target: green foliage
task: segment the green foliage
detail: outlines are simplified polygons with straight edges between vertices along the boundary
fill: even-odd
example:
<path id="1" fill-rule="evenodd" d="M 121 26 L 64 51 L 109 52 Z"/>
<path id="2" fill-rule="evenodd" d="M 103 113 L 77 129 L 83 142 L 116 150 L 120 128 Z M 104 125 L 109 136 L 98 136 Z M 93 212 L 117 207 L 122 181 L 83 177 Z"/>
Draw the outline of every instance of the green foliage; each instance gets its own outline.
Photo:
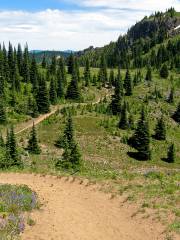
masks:
<path id="1" fill-rule="evenodd" d="M 124 130 L 129 128 L 128 118 L 127 113 L 127 106 L 126 102 L 124 102 L 121 112 L 120 116 L 119 127 L 120 129 L 124 129 Z"/>
<path id="2" fill-rule="evenodd" d="M 124 82 L 124 87 L 126 96 L 131 96 L 132 94 L 133 89 L 131 77 L 129 70 L 128 68 L 127 70 Z"/>
<path id="3" fill-rule="evenodd" d="M 111 109 L 113 115 L 117 115 L 121 113 L 121 102 L 124 94 L 123 91 L 123 87 L 122 80 L 120 72 L 120 69 L 118 69 L 118 74 L 117 78 L 115 82 L 115 89 L 113 97 L 112 95 L 112 100 L 110 105 L 110 109 Z"/>
<path id="4" fill-rule="evenodd" d="M 154 138 L 158 140 L 166 140 L 166 128 L 165 124 L 164 119 L 162 116 L 158 121 L 155 129 L 155 133 Z"/>
<path id="5" fill-rule="evenodd" d="M 141 160 L 150 160 L 151 158 L 150 143 L 150 139 L 149 126 L 146 114 L 143 106 L 141 113 L 141 116 L 134 134 L 129 140 L 129 144 L 133 147 L 138 150 L 138 155 L 137 157 Z"/>
<path id="6" fill-rule="evenodd" d="M 49 101 L 49 97 L 47 88 L 45 80 L 42 76 L 39 81 L 38 94 L 37 92 L 36 100 L 38 108 L 39 113 L 48 113 L 50 109 Z"/>
<path id="7" fill-rule="evenodd" d="M 34 123 L 33 124 L 33 125 L 30 135 L 28 143 L 28 147 L 27 148 L 30 153 L 35 154 L 40 154 L 41 152 L 41 150 L 38 144 L 37 134 L 36 131 Z"/>
<path id="8" fill-rule="evenodd" d="M 170 163 L 174 163 L 175 161 L 175 148 L 174 144 L 172 144 L 168 147 L 167 158 L 167 162 Z"/>
<path id="9" fill-rule="evenodd" d="M 0 101 L 0 125 L 3 124 L 5 124 L 7 122 L 6 113 L 2 99 Z"/>
<path id="10" fill-rule="evenodd" d="M 163 64 L 163 65 L 160 70 L 160 76 L 163 78 L 168 78 L 169 73 L 168 68 L 166 64 Z"/>
<path id="11" fill-rule="evenodd" d="M 179 103 L 176 110 L 172 116 L 173 119 L 178 123 L 180 123 L 180 103 Z"/>
<path id="12" fill-rule="evenodd" d="M 76 170 L 79 169 L 81 162 L 81 155 L 78 146 L 75 142 L 74 137 L 74 131 L 72 119 L 70 113 L 64 130 L 63 138 L 61 135 L 60 137 L 56 143 L 56 146 L 65 148 L 61 159 L 59 159 L 56 163 L 56 167 L 59 168 L 68 169 L 72 169 Z"/>

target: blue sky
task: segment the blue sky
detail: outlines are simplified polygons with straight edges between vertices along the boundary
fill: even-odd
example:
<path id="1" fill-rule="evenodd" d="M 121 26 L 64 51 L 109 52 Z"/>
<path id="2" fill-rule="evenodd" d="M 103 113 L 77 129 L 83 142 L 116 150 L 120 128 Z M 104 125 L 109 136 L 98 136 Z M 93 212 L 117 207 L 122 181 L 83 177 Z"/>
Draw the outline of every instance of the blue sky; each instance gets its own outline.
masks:
<path id="1" fill-rule="evenodd" d="M 19 42 L 23 44 L 28 42 L 30 49 L 50 49 L 59 50 L 70 49 L 77 50 L 86 48 L 91 45 L 98 46 L 102 46 L 117 39 L 120 34 L 124 34 L 128 29 L 132 25 L 145 16 L 157 11 L 163 11 L 172 6 L 176 8 L 176 10 L 180 11 L 180 0 L 164 0 L 160 1 L 154 0 L 0 0 L 0 42 L 4 41 L 7 44 L 9 40 L 15 45 Z"/>
<path id="2" fill-rule="evenodd" d="M 63 0 L 59 1 L 61 0 L 1 0 L 0 3 L 0 9 L 7 10 L 19 10 L 19 9 L 23 10 L 32 11 L 38 11 L 50 8 L 51 9 L 64 9 L 66 10 L 79 9 L 79 6 L 70 1 Z"/>

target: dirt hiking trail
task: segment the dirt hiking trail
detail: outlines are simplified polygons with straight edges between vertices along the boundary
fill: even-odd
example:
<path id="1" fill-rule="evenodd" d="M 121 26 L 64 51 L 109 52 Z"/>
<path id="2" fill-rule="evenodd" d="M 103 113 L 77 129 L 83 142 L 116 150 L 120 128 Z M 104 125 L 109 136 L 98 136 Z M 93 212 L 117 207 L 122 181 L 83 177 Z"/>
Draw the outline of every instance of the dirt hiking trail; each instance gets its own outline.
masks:
<path id="1" fill-rule="evenodd" d="M 40 201 L 43 205 L 40 210 L 34 211 L 30 216 L 37 222 L 33 227 L 27 226 L 24 233 L 22 235 L 22 240 L 159 240 L 164 239 L 163 229 L 161 225 L 149 219 L 136 218 L 132 217 L 133 211 L 135 212 L 134 208 L 126 203 L 122 204 L 122 199 L 117 198 L 113 199 L 110 199 L 109 195 L 99 191 L 99 185 L 89 185 L 87 180 L 83 180 L 64 177 L 60 178 L 53 176 L 47 176 L 30 174 L 8 173 L 10 174 L 2 173 L 0 176 L 0 183 L 5 184 L 27 184 L 32 190 L 36 191 L 39 197 Z"/>
<path id="2" fill-rule="evenodd" d="M 65 104 L 53 106 L 50 112 L 45 114 L 43 114 L 39 116 L 36 118 L 29 120 L 26 122 L 21 123 L 16 126 L 15 133 L 17 135 L 33 127 L 33 122 L 35 126 L 42 122 L 43 121 L 56 113 L 56 111 L 63 109 L 64 107 L 73 106 L 78 106 L 79 104 L 83 106 L 90 104 L 88 103 L 71 103 L 69 104 Z M 98 104 L 99 102 L 111 94 L 106 94 L 105 96 L 101 97 L 99 97 L 96 101 L 92 102 L 92 105 Z"/>

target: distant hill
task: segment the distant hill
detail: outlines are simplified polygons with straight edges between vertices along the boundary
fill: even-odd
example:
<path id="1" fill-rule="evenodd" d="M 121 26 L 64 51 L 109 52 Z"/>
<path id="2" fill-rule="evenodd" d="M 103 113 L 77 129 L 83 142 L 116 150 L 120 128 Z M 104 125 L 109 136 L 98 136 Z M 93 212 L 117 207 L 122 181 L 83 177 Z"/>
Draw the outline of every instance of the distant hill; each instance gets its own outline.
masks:
<path id="1" fill-rule="evenodd" d="M 34 54 L 37 62 L 38 63 L 42 62 L 42 60 L 45 54 L 47 62 L 50 62 L 53 56 L 67 58 L 72 52 L 75 53 L 74 51 L 68 50 L 62 51 L 58 51 L 42 50 L 34 50 L 30 51 L 30 54 Z"/>
<path id="2" fill-rule="evenodd" d="M 119 65 L 124 68 L 131 65 L 136 65 L 133 67 L 141 67 L 147 63 L 147 59 L 145 59 L 151 52 L 152 49 L 158 48 L 161 44 L 165 44 L 169 39 L 169 41 L 180 40 L 180 12 L 176 12 L 174 8 L 170 8 L 164 13 L 158 12 L 148 17 L 144 17 L 141 21 L 132 26 L 125 35 L 119 36 L 118 40 L 107 45 L 101 48 L 97 48 L 91 47 L 82 51 L 77 52 L 76 55 L 79 59 L 80 64 L 83 65 L 85 64 L 85 59 L 89 58 L 91 66 L 98 67 L 100 64 L 101 56 L 104 55 L 108 66 L 113 67 Z"/>

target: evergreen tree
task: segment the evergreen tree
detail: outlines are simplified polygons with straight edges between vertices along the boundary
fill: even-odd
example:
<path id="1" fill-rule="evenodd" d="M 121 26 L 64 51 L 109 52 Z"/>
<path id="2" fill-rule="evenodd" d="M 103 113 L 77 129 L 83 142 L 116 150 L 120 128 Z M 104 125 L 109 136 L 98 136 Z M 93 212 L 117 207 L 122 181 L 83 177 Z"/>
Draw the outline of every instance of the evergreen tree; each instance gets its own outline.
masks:
<path id="1" fill-rule="evenodd" d="M 80 166 L 81 160 L 81 155 L 78 147 L 74 139 L 74 129 L 71 115 L 69 114 L 66 124 L 63 137 L 62 139 L 61 135 L 57 142 L 59 145 L 59 147 L 63 147 L 64 149 L 63 156 L 62 154 L 62 159 L 59 159 L 56 164 L 57 169 L 58 168 L 71 169 L 78 170 Z M 57 144 L 56 145 L 57 147 Z"/>
<path id="2" fill-rule="evenodd" d="M 127 110 L 127 106 L 126 102 L 124 102 L 121 112 L 120 116 L 119 127 L 121 129 L 125 129 L 123 130 L 128 129 L 129 125 L 128 123 Z"/>
<path id="3" fill-rule="evenodd" d="M 152 82 L 152 75 L 151 68 L 152 67 L 148 66 L 145 80 L 150 82 L 151 80 Z"/>
<path id="4" fill-rule="evenodd" d="M 180 101 L 179 103 L 176 110 L 172 116 L 172 117 L 176 122 L 180 124 Z"/>
<path id="5" fill-rule="evenodd" d="M 24 81 L 24 82 L 29 83 L 30 81 L 30 72 L 29 61 L 29 57 L 28 46 L 26 45 L 24 50 L 23 59 L 22 74 Z"/>
<path id="6" fill-rule="evenodd" d="M 133 88 L 132 86 L 132 82 L 130 74 L 129 69 L 127 69 L 125 78 L 124 82 L 124 86 L 126 94 L 126 96 L 131 96 L 132 94 L 132 89 L 133 91 L 132 87 Z"/>
<path id="7" fill-rule="evenodd" d="M 36 61 L 35 56 L 36 55 L 33 55 L 30 69 L 30 80 L 32 84 L 33 89 L 33 93 L 35 93 L 36 95 L 38 88 L 38 70 Z"/>
<path id="8" fill-rule="evenodd" d="M 38 108 L 37 104 L 36 99 L 33 98 L 32 107 L 32 112 L 31 116 L 34 118 L 39 117 L 37 116 L 39 115 Z"/>
<path id="9" fill-rule="evenodd" d="M 89 60 L 87 57 L 84 71 L 84 74 L 85 86 L 88 87 L 90 83 L 91 79 L 91 75 L 90 68 Z"/>
<path id="10" fill-rule="evenodd" d="M 64 59 L 62 58 L 60 58 L 58 63 L 59 69 L 58 67 L 59 73 L 59 75 L 57 72 L 57 76 L 59 76 L 60 75 L 64 86 L 68 85 L 67 84 L 66 68 L 65 66 Z"/>
<path id="11" fill-rule="evenodd" d="M 51 78 L 50 86 L 49 95 L 49 99 L 52 105 L 55 105 L 57 102 L 57 95 L 56 91 L 55 86 L 54 78 Z"/>
<path id="12" fill-rule="evenodd" d="M 50 109 L 49 99 L 48 92 L 45 80 L 42 76 L 39 81 L 38 93 L 36 97 L 37 104 L 38 108 L 38 112 L 41 113 L 48 113 Z"/>
<path id="13" fill-rule="evenodd" d="M 170 163 L 174 163 L 175 161 L 175 148 L 174 144 L 172 144 L 168 147 L 167 158 L 167 162 Z"/>
<path id="14" fill-rule="evenodd" d="M 104 54 L 103 56 L 102 54 L 101 59 L 99 74 L 99 79 L 103 86 L 104 87 L 105 87 L 108 81 L 107 67 L 106 60 Z"/>
<path id="15" fill-rule="evenodd" d="M 97 75 L 95 73 L 93 76 L 92 82 L 95 87 L 97 84 Z"/>
<path id="16" fill-rule="evenodd" d="M 16 52 L 14 55 L 13 67 L 12 71 L 13 69 L 12 76 L 12 89 L 14 89 L 19 92 L 21 90 L 20 77 L 19 71 L 17 63 L 17 61 Z"/>
<path id="17" fill-rule="evenodd" d="M 17 55 L 17 64 L 20 75 L 22 75 L 22 71 L 23 61 L 23 56 L 22 49 L 20 44 L 18 44 Z"/>
<path id="18" fill-rule="evenodd" d="M 169 95 L 167 99 L 167 102 L 170 103 L 174 103 L 174 88 L 171 88 L 170 94 Z"/>
<path id="19" fill-rule="evenodd" d="M 0 133 L 0 147 L 4 148 L 5 147 L 5 143 L 1 132 Z"/>
<path id="20" fill-rule="evenodd" d="M 30 153 L 35 154 L 40 154 L 41 151 L 39 146 L 38 144 L 37 135 L 34 123 L 33 122 L 32 132 L 31 130 L 30 137 L 28 143 L 28 148 L 27 148 Z"/>
<path id="21" fill-rule="evenodd" d="M 18 166 L 18 167 L 22 165 L 21 161 L 20 161 L 17 149 L 16 140 L 14 132 L 14 130 L 13 126 L 12 126 L 9 133 L 8 133 L 7 137 L 7 141 L 6 145 L 7 147 L 7 151 L 10 156 L 12 160 L 12 165 L 14 166 Z"/>
<path id="22" fill-rule="evenodd" d="M 110 87 L 115 86 L 115 82 L 114 71 L 115 70 L 111 69 L 109 79 L 109 87 L 112 88 Z"/>
<path id="23" fill-rule="evenodd" d="M 73 54 L 71 52 L 71 54 L 68 59 L 68 72 L 69 74 L 73 74 L 75 67 L 75 62 Z"/>
<path id="24" fill-rule="evenodd" d="M 8 65 L 10 73 L 10 81 L 12 81 L 13 71 L 14 56 L 12 44 L 9 42 L 8 57 Z"/>
<path id="25" fill-rule="evenodd" d="M 158 121 L 155 129 L 155 133 L 154 138 L 158 140 L 166 140 L 166 128 L 165 123 L 163 117 L 161 117 Z"/>
<path id="26" fill-rule="evenodd" d="M 151 157 L 150 145 L 150 141 L 149 126 L 146 114 L 143 106 L 141 113 L 141 116 L 134 134 L 128 141 L 131 146 L 138 150 L 138 155 L 141 160 L 149 160 Z"/>
<path id="27" fill-rule="evenodd" d="M 76 78 L 72 78 L 72 79 L 67 89 L 66 98 L 67 99 L 76 100 L 80 100 L 80 91 L 78 86 L 78 82 Z"/>
<path id="28" fill-rule="evenodd" d="M 42 64 L 41 62 L 42 68 L 44 68 L 45 69 L 47 65 L 46 61 L 46 57 L 45 54 L 43 55 Z"/>
<path id="29" fill-rule="evenodd" d="M 57 97 L 60 98 L 64 98 L 64 84 L 63 77 L 61 72 L 61 70 L 57 76 Z"/>
<path id="30" fill-rule="evenodd" d="M 168 73 L 168 68 L 166 64 L 163 64 L 163 65 L 160 70 L 160 76 L 163 78 L 168 78 L 169 72 Z"/>
<path id="31" fill-rule="evenodd" d="M 55 55 L 52 57 L 52 61 L 50 67 L 50 73 L 54 75 L 56 75 L 57 63 L 56 56 Z"/>
<path id="32" fill-rule="evenodd" d="M 4 52 L 0 51 L 0 98 L 3 98 L 4 96 L 4 90 L 5 88 L 4 89 L 5 84 L 4 71 L 4 60 L 3 53 Z"/>
<path id="33" fill-rule="evenodd" d="M 7 121 L 6 117 L 6 113 L 2 99 L 0 99 L 0 125 L 3 124 L 5 124 Z"/>
<path id="34" fill-rule="evenodd" d="M 129 124 L 129 128 L 132 130 L 134 130 L 135 124 L 134 123 L 134 119 L 132 114 L 129 115 L 129 121 L 128 119 Z"/>
<path id="35" fill-rule="evenodd" d="M 123 93 L 123 87 L 122 80 L 120 72 L 120 69 L 118 69 L 118 74 L 117 78 L 115 82 L 115 91 L 113 97 L 112 95 L 112 99 L 110 107 L 113 115 L 117 115 L 120 114 L 121 110 L 121 101 L 124 94 Z"/>

